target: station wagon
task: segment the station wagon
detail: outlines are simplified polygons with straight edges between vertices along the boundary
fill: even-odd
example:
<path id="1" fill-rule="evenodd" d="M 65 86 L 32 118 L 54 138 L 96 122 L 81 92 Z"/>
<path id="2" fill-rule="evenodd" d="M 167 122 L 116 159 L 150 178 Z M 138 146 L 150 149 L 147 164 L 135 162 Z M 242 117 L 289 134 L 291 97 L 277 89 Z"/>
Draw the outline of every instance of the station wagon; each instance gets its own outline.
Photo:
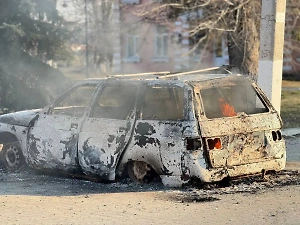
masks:
<path id="1" fill-rule="evenodd" d="M 3 165 L 9 170 L 16 171 L 25 163 L 34 169 L 57 171 L 64 173 L 96 177 L 104 181 L 114 181 L 121 177 L 128 175 L 134 182 L 150 182 L 155 176 L 159 176 L 165 186 L 178 187 L 194 179 L 204 182 L 215 182 L 230 178 L 281 170 L 285 167 L 286 157 L 285 142 L 281 134 L 282 120 L 266 96 L 253 80 L 245 76 L 229 74 L 205 74 L 196 72 L 163 75 L 131 76 L 118 76 L 110 78 L 89 79 L 80 81 L 50 105 L 43 109 L 23 111 L 0 116 L 0 152 Z"/>

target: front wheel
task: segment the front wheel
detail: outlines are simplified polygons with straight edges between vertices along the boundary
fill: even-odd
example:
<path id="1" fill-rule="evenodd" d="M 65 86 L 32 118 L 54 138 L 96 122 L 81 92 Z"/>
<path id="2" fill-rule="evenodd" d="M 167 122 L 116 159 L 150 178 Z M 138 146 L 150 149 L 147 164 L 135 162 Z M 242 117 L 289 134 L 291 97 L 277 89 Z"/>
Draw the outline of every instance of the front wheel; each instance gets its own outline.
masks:
<path id="1" fill-rule="evenodd" d="M 15 172 L 19 170 L 25 163 L 25 160 L 20 146 L 18 142 L 10 142 L 12 143 L 7 143 L 3 144 L 3 147 L 1 153 L 1 157 L 4 167 L 9 171 Z"/>
<path id="2" fill-rule="evenodd" d="M 127 166 L 128 170 L 128 174 L 131 180 L 137 183 L 147 183 L 151 182 L 154 178 L 155 176 L 155 172 L 151 166 L 145 162 L 139 161 L 130 161 Z"/>

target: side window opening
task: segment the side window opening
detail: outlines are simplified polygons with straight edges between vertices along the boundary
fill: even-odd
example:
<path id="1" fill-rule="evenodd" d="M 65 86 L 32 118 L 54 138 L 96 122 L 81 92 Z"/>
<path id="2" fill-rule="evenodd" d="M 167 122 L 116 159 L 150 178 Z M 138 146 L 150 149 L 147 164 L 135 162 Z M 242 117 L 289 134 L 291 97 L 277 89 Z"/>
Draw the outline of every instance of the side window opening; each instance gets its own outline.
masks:
<path id="1" fill-rule="evenodd" d="M 105 118 L 116 119 L 121 120 L 130 119 L 134 109 L 136 99 L 137 87 L 133 86 L 106 86 L 103 90 L 97 100 L 91 113 L 90 117 L 97 118 Z"/>
<path id="2" fill-rule="evenodd" d="M 90 103 L 92 96 L 96 89 L 96 86 L 93 86 L 90 85 L 86 86 L 81 86 L 72 91 L 72 92 L 53 106 L 53 109 L 51 114 L 56 115 L 62 115 L 74 117 L 82 117 Z"/>
<path id="3" fill-rule="evenodd" d="M 142 104 L 141 115 L 142 119 L 163 120 L 184 120 L 184 88 L 155 87 L 148 87 L 145 96 L 144 100 Z"/>

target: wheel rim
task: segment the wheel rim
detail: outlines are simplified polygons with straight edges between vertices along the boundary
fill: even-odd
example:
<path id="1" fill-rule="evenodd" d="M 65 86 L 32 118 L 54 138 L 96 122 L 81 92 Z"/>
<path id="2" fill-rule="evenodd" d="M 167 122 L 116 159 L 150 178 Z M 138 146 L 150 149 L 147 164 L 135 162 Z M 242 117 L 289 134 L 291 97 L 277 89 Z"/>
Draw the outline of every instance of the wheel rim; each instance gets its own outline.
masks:
<path id="1" fill-rule="evenodd" d="M 20 158 L 19 153 L 19 152 L 16 146 L 9 146 L 9 147 L 6 152 L 5 157 L 5 159 L 9 168 L 14 168 L 18 167 L 19 163 L 20 163 L 19 158 Z"/>
<path id="2" fill-rule="evenodd" d="M 132 166 L 132 170 L 134 175 L 137 180 L 141 182 L 144 181 L 145 177 L 149 174 L 148 173 L 151 169 L 151 168 L 147 163 L 139 161 L 135 161 Z"/>

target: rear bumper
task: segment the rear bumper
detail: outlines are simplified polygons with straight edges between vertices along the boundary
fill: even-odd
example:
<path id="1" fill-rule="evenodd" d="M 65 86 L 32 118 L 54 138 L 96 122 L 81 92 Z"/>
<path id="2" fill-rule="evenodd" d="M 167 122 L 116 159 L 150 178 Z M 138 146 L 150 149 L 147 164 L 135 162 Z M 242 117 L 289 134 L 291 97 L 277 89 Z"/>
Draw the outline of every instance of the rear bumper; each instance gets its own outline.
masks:
<path id="1" fill-rule="evenodd" d="M 286 160 L 286 153 L 287 152 L 283 151 L 280 158 L 270 159 L 261 160 L 260 162 L 251 163 L 247 164 L 232 166 L 229 167 L 213 168 L 206 169 L 207 165 L 205 161 L 202 157 L 202 152 L 198 151 L 188 155 L 185 162 L 188 177 L 194 177 L 198 178 L 203 182 L 214 182 L 219 181 L 226 177 L 236 177 L 255 174 L 261 173 L 263 170 L 267 171 L 272 170 L 279 171 L 285 168 Z"/>

